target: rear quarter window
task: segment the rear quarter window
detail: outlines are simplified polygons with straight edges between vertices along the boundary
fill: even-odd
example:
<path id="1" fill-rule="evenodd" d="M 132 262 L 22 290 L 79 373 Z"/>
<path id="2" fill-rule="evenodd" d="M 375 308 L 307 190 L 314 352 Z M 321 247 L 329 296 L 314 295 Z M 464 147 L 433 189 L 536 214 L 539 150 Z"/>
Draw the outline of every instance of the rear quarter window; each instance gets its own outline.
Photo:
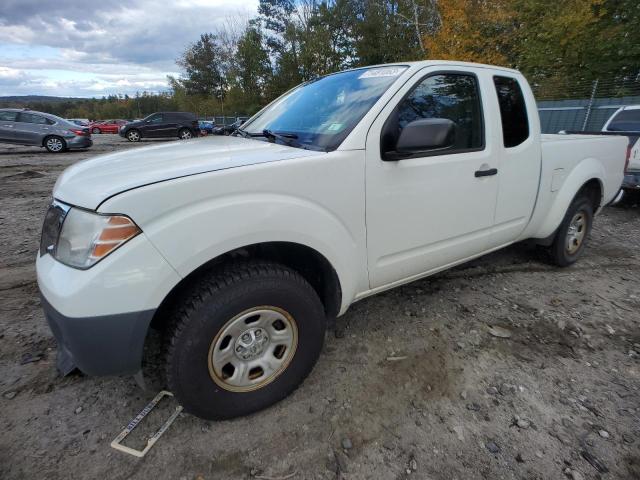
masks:
<path id="1" fill-rule="evenodd" d="M 521 144 L 529 137 L 529 127 L 528 118 L 524 96 L 520 86 L 517 80 L 513 78 L 500 76 L 494 76 L 494 83 L 498 99 L 501 117 L 504 148 L 511 148 Z"/>

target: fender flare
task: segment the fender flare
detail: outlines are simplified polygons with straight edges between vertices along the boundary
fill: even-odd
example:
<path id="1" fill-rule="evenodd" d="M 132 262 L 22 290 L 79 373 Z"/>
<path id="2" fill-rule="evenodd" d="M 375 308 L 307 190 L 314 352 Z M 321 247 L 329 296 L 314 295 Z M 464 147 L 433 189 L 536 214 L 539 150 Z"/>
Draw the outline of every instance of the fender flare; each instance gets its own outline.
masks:
<path id="1" fill-rule="evenodd" d="M 599 203 L 600 207 L 602 206 L 603 180 L 607 175 L 600 161 L 593 158 L 586 158 L 574 167 L 559 187 L 544 219 L 538 229 L 534 237 L 544 239 L 552 236 L 560 225 L 571 203 L 583 187 L 591 180 L 597 180 L 600 187 L 600 191 L 601 197 Z"/>

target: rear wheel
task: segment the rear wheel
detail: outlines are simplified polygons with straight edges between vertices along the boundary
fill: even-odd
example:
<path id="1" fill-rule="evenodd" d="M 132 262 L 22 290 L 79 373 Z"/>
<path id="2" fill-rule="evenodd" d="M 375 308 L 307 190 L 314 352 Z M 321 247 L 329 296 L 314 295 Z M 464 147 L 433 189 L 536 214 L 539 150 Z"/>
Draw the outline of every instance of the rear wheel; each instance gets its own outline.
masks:
<path id="1" fill-rule="evenodd" d="M 129 130 L 131 131 L 127 132 L 126 137 L 130 142 L 136 142 L 140 141 L 141 137 L 139 131 L 135 130 Z"/>
<path id="2" fill-rule="evenodd" d="M 56 136 L 50 136 L 44 139 L 44 146 L 48 152 L 53 153 L 58 153 L 66 150 L 66 143 L 64 139 L 60 137 Z"/>
<path id="3" fill-rule="evenodd" d="M 593 219 L 593 207 L 589 198 L 585 196 L 578 196 L 573 201 L 569 207 L 561 224 L 557 232 L 553 243 L 550 248 L 550 252 L 553 263 L 562 267 L 570 265 L 576 262 L 583 252 L 592 227 Z"/>
<path id="4" fill-rule="evenodd" d="M 100 129 L 96 127 L 97 128 L 93 128 L 92 131 L 93 134 L 100 134 L 101 132 L 101 130 Z"/>
<path id="5" fill-rule="evenodd" d="M 182 128 L 178 133 L 179 138 L 183 140 L 185 140 L 193 138 L 193 134 L 191 130 L 187 128 Z"/>
<path id="6" fill-rule="evenodd" d="M 225 419 L 248 414 L 270 406 L 290 394 L 307 376 L 316 362 L 323 344 L 326 327 L 324 309 L 315 291 L 297 272 L 276 263 L 262 262 L 232 265 L 210 278 L 202 280 L 174 314 L 168 333 L 167 366 L 167 380 L 170 389 L 187 411 L 206 419 Z"/>

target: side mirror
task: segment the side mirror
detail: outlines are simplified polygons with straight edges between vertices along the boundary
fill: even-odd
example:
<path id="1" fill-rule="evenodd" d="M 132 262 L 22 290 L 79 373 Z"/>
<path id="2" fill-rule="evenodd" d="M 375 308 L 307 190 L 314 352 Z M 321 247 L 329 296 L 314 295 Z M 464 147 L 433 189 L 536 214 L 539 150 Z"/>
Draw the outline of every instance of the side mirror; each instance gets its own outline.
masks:
<path id="1" fill-rule="evenodd" d="M 401 155 L 409 155 L 414 153 L 425 152 L 432 150 L 439 150 L 453 147 L 455 140 L 456 123 L 448 119 L 436 118 L 430 119 L 421 119 L 413 121 L 406 125 L 402 130 L 396 144 L 395 151 Z"/>

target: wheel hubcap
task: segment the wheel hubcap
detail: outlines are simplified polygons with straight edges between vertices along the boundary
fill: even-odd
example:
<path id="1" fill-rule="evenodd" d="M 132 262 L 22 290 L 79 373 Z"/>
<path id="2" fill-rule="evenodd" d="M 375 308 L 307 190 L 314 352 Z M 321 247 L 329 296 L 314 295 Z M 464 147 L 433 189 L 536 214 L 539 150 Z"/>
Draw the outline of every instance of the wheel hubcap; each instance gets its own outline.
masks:
<path id="1" fill-rule="evenodd" d="M 129 134 L 129 138 L 132 140 L 137 141 L 139 137 L 137 133 L 133 132 Z"/>
<path id="2" fill-rule="evenodd" d="M 298 339 L 297 323 L 289 313 L 277 307 L 269 306 L 262 306 L 244 311 L 232 319 L 221 329 L 212 342 L 209 351 L 209 370 L 211 378 L 221 387 L 226 390 L 240 392 L 256 390 L 270 383 L 287 368 L 296 351 Z"/>
<path id="3" fill-rule="evenodd" d="M 578 251 L 583 243 L 586 234 L 587 224 L 587 220 L 585 214 L 582 212 L 577 212 L 572 219 L 569 226 L 566 239 L 566 249 L 568 254 L 573 255 Z"/>
<path id="4" fill-rule="evenodd" d="M 185 139 L 190 139 L 191 137 L 191 133 L 187 131 L 186 131 L 182 133 L 182 138 Z"/>
<path id="5" fill-rule="evenodd" d="M 58 151 L 62 149 L 62 142 L 58 139 L 52 138 L 47 141 L 47 145 L 51 151 Z"/>

